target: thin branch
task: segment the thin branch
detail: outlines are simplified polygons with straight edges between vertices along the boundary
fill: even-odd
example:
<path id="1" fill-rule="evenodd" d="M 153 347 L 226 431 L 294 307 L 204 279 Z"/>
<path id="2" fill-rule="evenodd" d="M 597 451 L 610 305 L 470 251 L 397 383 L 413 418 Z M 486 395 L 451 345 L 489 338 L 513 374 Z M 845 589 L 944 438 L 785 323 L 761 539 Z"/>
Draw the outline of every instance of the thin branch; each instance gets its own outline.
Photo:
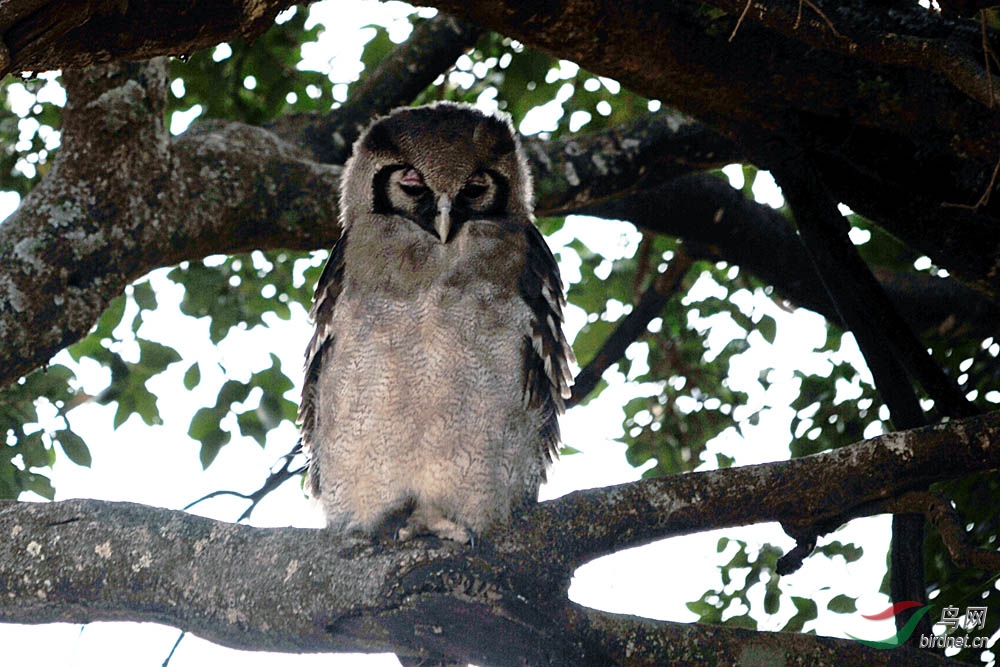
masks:
<path id="1" fill-rule="evenodd" d="M 169 667 L 169 664 L 181 642 L 185 637 L 187 633 L 185 631 L 181 631 L 171 649 L 169 653 L 163 662 L 161 667 Z"/>
<path id="2" fill-rule="evenodd" d="M 802 240 L 839 312 L 856 337 L 875 379 L 875 383 L 890 409 L 896 428 L 911 428 L 921 425 L 925 419 L 912 387 L 906 379 L 907 371 L 917 379 L 941 411 L 947 416 L 969 416 L 976 412 L 952 379 L 947 377 L 895 308 L 848 237 L 849 225 L 840 213 L 821 176 L 806 158 L 775 165 L 774 173 L 795 213 Z M 893 351 L 884 348 L 887 341 Z"/>
<path id="3" fill-rule="evenodd" d="M 666 271 L 657 275 L 634 308 L 618 325 L 605 341 L 601 348 L 576 376 L 572 390 L 572 395 L 566 402 L 567 409 L 581 403 L 595 388 L 604 372 L 623 357 L 627 348 L 644 334 L 650 322 L 659 314 L 674 295 L 681 281 L 693 262 L 682 249 L 678 250 Z"/>
<path id="4" fill-rule="evenodd" d="M 219 496 L 233 496 L 251 501 L 249 505 L 237 519 L 237 523 L 248 519 L 261 500 L 288 480 L 304 473 L 308 469 L 308 464 L 301 465 L 293 469 L 291 464 L 302 452 L 300 440 L 289 452 L 282 457 L 283 464 L 277 469 L 273 469 L 261 487 L 249 494 L 228 490 L 218 490 L 207 494 L 190 503 L 183 507 L 185 511 L 202 502 Z"/>
<path id="5" fill-rule="evenodd" d="M 281 118 L 269 127 L 280 136 L 307 146 L 320 162 L 341 164 L 345 161 L 356 138 L 370 121 L 398 106 L 410 103 L 467 50 L 473 46 L 483 31 L 473 24 L 443 14 L 439 14 L 416 25 L 407 41 L 397 46 L 370 72 L 366 73 L 350 92 L 349 102 L 334 113 L 293 115 Z"/>
<path id="6" fill-rule="evenodd" d="M 793 30 L 797 30 L 801 23 L 802 5 L 805 4 L 821 17 L 833 35 L 841 39 L 849 39 L 838 31 L 832 22 L 818 6 L 810 0 L 799 0 L 799 4 L 797 12 L 795 25 L 793 26 Z"/>
<path id="7" fill-rule="evenodd" d="M 987 185 L 983 193 L 978 200 L 974 204 L 970 205 L 945 202 L 940 205 L 943 207 L 966 209 L 974 212 L 984 207 L 989 203 L 992 193 L 997 184 L 997 180 L 1000 175 L 1000 158 L 999 156 L 994 167 Z"/>
<path id="8" fill-rule="evenodd" d="M 745 6 L 740 14 L 734 27 L 728 39 L 729 42 L 732 42 L 736 35 L 736 34 L 743 22 L 752 5 L 753 0 L 746 0 Z"/>

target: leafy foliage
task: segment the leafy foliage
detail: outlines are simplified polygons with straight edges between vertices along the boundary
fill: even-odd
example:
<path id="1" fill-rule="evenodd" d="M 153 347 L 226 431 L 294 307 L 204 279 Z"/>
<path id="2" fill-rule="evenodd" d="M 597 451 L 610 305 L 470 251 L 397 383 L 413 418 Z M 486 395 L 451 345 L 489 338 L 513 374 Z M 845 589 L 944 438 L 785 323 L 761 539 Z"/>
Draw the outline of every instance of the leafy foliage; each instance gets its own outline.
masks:
<path id="1" fill-rule="evenodd" d="M 284 113 L 327 110 L 333 101 L 331 81 L 323 74 L 298 69 L 301 46 L 316 39 L 320 30 L 318 25 L 306 31 L 307 12 L 298 9 L 287 21 L 276 25 L 252 44 L 239 40 L 171 62 L 174 95 L 168 111 L 187 109 L 199 104 L 205 117 L 238 120 L 251 124 L 259 124 L 272 120 Z"/>

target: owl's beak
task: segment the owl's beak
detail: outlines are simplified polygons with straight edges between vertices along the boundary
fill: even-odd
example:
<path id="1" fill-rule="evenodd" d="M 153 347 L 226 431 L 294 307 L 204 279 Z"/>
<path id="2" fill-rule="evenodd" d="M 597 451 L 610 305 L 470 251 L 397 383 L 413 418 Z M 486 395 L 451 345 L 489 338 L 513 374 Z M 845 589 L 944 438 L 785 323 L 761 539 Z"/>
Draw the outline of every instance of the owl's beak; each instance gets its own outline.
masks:
<path id="1" fill-rule="evenodd" d="M 442 243 L 448 243 L 451 225 L 451 198 L 447 195 L 440 195 L 438 199 L 437 211 L 434 224 L 437 233 Z"/>

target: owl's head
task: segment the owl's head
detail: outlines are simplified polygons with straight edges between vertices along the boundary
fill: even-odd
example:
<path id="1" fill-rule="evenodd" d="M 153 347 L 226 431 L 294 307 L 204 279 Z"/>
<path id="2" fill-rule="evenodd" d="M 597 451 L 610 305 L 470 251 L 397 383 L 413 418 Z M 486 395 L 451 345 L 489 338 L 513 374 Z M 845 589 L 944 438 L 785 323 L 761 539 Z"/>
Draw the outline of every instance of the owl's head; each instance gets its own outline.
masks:
<path id="1" fill-rule="evenodd" d="M 532 220 L 531 179 L 519 141 L 508 118 L 484 113 L 468 105 L 442 102 L 426 106 L 398 109 L 372 123 L 357 140 L 344 173 L 341 201 L 342 220 L 345 230 L 367 214 L 402 216 L 446 244 L 467 220 Z"/>

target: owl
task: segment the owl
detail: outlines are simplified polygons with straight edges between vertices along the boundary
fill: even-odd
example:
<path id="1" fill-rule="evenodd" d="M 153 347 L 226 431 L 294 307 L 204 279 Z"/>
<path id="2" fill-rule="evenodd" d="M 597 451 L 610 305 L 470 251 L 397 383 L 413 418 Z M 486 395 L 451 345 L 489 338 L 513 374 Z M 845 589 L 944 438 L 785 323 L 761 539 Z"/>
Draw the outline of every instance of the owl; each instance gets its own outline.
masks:
<path id="1" fill-rule="evenodd" d="M 463 542 L 509 520 L 534 502 L 559 442 L 558 418 L 570 393 L 573 353 L 562 331 L 563 290 L 556 261 L 533 223 L 531 179 L 521 145 L 508 119 L 459 104 L 440 103 L 429 106 L 399 109 L 373 122 L 359 137 L 344 170 L 340 200 L 343 231 L 328 260 L 316 288 L 311 314 L 316 328 L 307 349 L 304 389 L 299 413 L 304 447 L 311 457 L 307 485 L 323 506 L 329 527 L 340 532 L 406 540 L 422 534 Z"/>

